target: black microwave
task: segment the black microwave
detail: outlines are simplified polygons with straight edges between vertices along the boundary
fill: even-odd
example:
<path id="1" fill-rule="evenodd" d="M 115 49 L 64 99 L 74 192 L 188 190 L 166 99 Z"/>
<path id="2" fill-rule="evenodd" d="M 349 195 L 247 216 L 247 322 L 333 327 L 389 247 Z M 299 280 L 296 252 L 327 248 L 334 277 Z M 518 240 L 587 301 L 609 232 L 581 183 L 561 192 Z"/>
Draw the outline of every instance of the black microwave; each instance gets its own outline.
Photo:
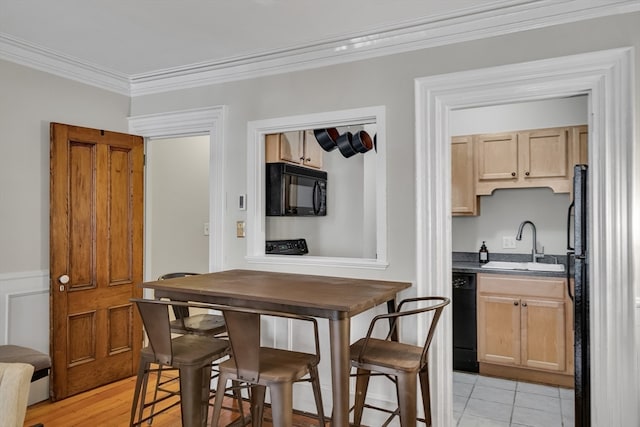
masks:
<path id="1" fill-rule="evenodd" d="M 285 163 L 266 163 L 266 216 L 326 216 L 326 200 L 327 172 L 298 166 Z"/>

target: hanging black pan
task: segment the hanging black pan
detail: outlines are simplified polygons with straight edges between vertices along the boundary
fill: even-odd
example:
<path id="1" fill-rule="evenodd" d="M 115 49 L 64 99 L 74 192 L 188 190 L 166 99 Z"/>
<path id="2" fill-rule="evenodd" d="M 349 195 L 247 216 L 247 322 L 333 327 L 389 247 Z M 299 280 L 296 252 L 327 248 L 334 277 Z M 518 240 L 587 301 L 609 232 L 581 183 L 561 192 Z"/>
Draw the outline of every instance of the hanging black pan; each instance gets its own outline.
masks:
<path id="1" fill-rule="evenodd" d="M 358 153 L 353 147 L 352 142 L 353 136 L 351 132 L 345 132 L 339 136 L 336 142 L 337 146 L 341 153 L 345 158 L 348 158 Z"/>
<path id="2" fill-rule="evenodd" d="M 352 145 L 355 150 L 360 153 L 365 153 L 370 150 L 373 146 L 373 142 L 369 134 L 366 131 L 362 130 L 357 132 L 353 135 L 352 141 Z"/>
<path id="3" fill-rule="evenodd" d="M 328 152 L 333 150 L 337 148 L 336 141 L 339 137 L 339 133 L 336 128 L 329 128 L 325 129 L 314 129 L 314 135 L 319 144 L 324 150 Z"/>

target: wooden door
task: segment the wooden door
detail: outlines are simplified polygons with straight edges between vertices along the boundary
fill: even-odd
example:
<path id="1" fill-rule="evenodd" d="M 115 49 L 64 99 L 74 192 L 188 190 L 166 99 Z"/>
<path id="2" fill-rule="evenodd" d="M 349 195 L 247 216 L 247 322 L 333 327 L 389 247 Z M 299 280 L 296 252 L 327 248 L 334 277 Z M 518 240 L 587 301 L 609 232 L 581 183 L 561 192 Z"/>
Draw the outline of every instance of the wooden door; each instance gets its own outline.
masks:
<path id="1" fill-rule="evenodd" d="M 520 333 L 520 300 L 515 297 L 491 295 L 479 295 L 478 300 L 478 361 L 510 365 L 519 365 L 521 348 Z"/>
<path id="2" fill-rule="evenodd" d="M 528 298 L 521 301 L 522 348 L 521 353 L 521 364 L 527 367 L 562 372 L 566 370 L 566 323 L 565 302 L 561 301 L 532 298 Z"/>
<path id="3" fill-rule="evenodd" d="M 135 374 L 142 342 L 142 328 L 140 319 L 129 299 L 141 296 L 143 291 L 136 285 L 142 282 L 143 248 L 143 139 L 137 136 L 53 123 L 50 127 L 50 306 L 51 313 L 50 340 L 52 361 L 51 388 L 52 400 L 58 400 Z"/>
<path id="4" fill-rule="evenodd" d="M 475 193 L 475 178 L 474 169 L 473 140 L 472 136 L 458 136 L 452 138 L 451 149 L 451 158 L 452 162 L 451 167 L 452 193 L 452 214 L 455 216 L 470 216 L 477 215 L 477 197 Z"/>

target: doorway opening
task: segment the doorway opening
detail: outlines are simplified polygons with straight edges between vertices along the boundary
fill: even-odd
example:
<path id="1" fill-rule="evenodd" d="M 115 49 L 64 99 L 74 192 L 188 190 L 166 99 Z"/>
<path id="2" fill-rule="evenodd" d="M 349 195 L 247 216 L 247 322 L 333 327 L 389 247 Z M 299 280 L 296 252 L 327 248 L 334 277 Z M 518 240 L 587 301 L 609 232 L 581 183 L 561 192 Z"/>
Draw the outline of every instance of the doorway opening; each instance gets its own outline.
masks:
<path id="1" fill-rule="evenodd" d="M 524 102 L 455 110 L 451 112 L 452 198 L 452 225 L 453 397 L 454 418 L 463 423 L 480 418 L 496 422 L 560 424 L 574 425 L 574 327 L 572 294 L 568 293 L 567 248 L 567 212 L 572 200 L 571 184 L 574 163 L 588 163 L 581 142 L 585 144 L 588 119 L 588 96 L 582 95 L 529 102 Z M 524 263 L 532 261 L 532 243 L 535 238 L 536 268 L 549 268 L 553 272 L 520 271 L 519 276 L 502 269 L 485 268 L 504 261 Z M 515 239 L 520 227 L 526 221 L 532 222 L 520 240 Z M 479 263 L 481 245 L 489 250 L 486 264 Z M 540 406 L 538 396 L 544 393 L 545 404 Z M 514 171 L 515 177 L 501 170 Z"/>
<path id="2" fill-rule="evenodd" d="M 416 79 L 416 131 L 417 267 L 416 276 L 418 293 L 451 296 L 451 197 L 450 116 L 452 110 L 473 107 L 540 100 L 578 95 L 588 95 L 590 136 L 588 147 L 591 168 L 591 184 L 588 196 L 591 201 L 591 216 L 587 232 L 592 241 L 590 257 L 593 261 L 589 267 L 591 308 L 591 400 L 598 403 L 597 410 L 592 407 L 593 425 L 631 425 L 638 419 L 635 352 L 636 342 L 624 337 L 635 337 L 635 291 L 629 267 L 636 259 L 631 241 L 631 207 L 639 205 L 632 190 L 634 160 L 633 155 L 633 96 L 632 49 L 617 49 L 572 56 Z M 434 341 L 432 356 L 432 382 L 436 390 L 432 404 L 435 425 L 452 426 L 452 317 L 448 313 L 443 320 L 442 332 Z M 607 353 L 607 348 L 617 348 L 616 354 Z"/>
<path id="3" fill-rule="evenodd" d="M 146 264 L 149 269 L 146 274 L 154 278 L 173 272 L 189 272 L 206 273 L 209 268 L 209 164 L 210 139 L 209 135 L 173 138 L 154 138 L 147 141 L 146 201 L 147 221 L 147 233 Z"/>
<path id="4" fill-rule="evenodd" d="M 224 169 L 225 161 L 223 136 L 226 107 L 222 106 L 204 108 L 136 116 L 129 117 L 129 129 L 130 133 L 143 136 L 148 141 L 155 138 L 178 138 L 199 135 L 208 135 L 209 139 L 209 187 L 208 192 L 209 220 L 208 257 L 209 261 L 208 272 L 224 270 L 224 222 L 225 216 Z M 153 280 L 158 277 L 151 276 L 152 267 L 146 262 L 152 258 L 145 251 L 145 280 Z M 151 237 L 147 229 L 145 233 L 145 248 L 152 246 L 148 241 Z M 150 220 L 148 210 L 146 221 Z"/>

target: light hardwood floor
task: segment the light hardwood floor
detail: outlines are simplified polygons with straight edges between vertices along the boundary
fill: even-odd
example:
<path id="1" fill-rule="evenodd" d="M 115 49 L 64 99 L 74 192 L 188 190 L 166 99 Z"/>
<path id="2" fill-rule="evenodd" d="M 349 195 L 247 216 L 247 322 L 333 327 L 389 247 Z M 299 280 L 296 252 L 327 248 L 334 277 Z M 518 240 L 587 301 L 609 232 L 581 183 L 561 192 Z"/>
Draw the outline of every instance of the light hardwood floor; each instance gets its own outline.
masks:
<path id="1" fill-rule="evenodd" d="M 129 422 L 132 398 L 135 385 L 135 376 L 56 402 L 44 401 L 28 407 L 24 426 L 28 427 L 41 423 L 46 427 L 83 427 L 87 426 L 116 427 L 128 426 Z M 181 425 L 179 405 L 154 418 L 152 427 L 173 427 Z M 319 425 L 317 420 L 297 414 L 294 417 L 294 426 L 299 427 L 310 427 Z M 238 417 L 238 414 L 228 410 L 224 410 L 221 419 L 220 425 L 225 426 Z M 271 426 L 269 409 L 265 408 L 265 426 Z M 230 400 L 224 404 L 229 406 L 234 402 Z M 245 404 L 246 412 L 249 404 Z"/>

